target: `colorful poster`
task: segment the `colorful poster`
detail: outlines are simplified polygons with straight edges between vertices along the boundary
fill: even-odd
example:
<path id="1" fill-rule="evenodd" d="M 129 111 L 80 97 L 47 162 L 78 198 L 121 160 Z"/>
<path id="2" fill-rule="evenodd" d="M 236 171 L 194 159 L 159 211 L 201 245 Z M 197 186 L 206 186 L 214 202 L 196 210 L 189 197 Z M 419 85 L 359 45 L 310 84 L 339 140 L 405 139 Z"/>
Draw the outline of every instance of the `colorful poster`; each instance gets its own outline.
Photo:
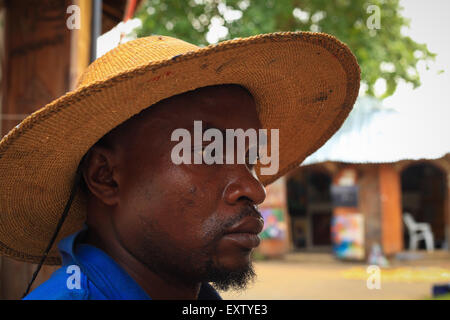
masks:
<path id="1" fill-rule="evenodd" d="M 338 258 L 349 259 L 355 259 L 360 260 L 364 259 L 364 219 L 362 214 L 356 213 L 358 214 L 352 214 L 338 215 L 333 217 L 332 226 L 332 236 L 334 252 Z"/>
<path id="2" fill-rule="evenodd" d="M 283 210 L 280 208 L 266 208 L 260 210 L 264 220 L 264 226 L 263 230 L 260 234 L 261 239 L 286 239 L 286 232 L 287 226 L 284 217 Z"/>

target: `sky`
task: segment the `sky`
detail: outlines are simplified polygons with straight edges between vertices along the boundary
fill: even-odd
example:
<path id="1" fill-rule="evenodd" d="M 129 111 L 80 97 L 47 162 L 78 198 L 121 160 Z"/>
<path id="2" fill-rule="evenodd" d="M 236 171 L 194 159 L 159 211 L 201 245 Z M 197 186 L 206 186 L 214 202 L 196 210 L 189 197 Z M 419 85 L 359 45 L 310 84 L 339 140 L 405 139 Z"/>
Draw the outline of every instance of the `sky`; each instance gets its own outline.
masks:
<path id="1" fill-rule="evenodd" d="M 402 0 L 400 4 L 404 7 L 403 15 L 410 19 L 410 27 L 404 32 L 417 42 L 426 43 L 430 51 L 437 54 L 435 62 L 429 63 L 429 70 L 426 70 L 425 62 L 418 65 L 422 86 L 412 90 L 412 86 L 401 83 L 393 96 L 383 100 L 383 106 L 395 109 L 399 112 L 397 118 L 400 122 L 393 123 L 397 128 L 386 128 L 397 134 L 402 145 L 397 147 L 407 150 L 418 150 L 417 155 L 410 154 L 409 158 L 417 158 L 426 157 L 427 153 L 431 157 L 438 157 L 443 153 L 450 152 L 450 0 Z M 439 73 L 440 69 L 444 72 Z"/>
<path id="2" fill-rule="evenodd" d="M 412 87 L 401 83 L 393 96 L 384 100 L 384 105 L 390 107 L 400 110 L 407 109 L 413 111 L 426 109 L 428 113 L 436 113 L 442 115 L 441 120 L 450 120 L 450 0 L 430 0 L 426 1 L 418 0 L 404 0 L 400 2 L 404 8 L 403 15 L 410 19 L 410 28 L 405 30 L 405 33 L 418 43 L 426 43 L 430 51 L 437 54 L 435 62 L 429 63 L 430 70 L 426 70 L 424 63 L 419 64 L 419 69 L 422 85 L 418 88 L 412 91 Z M 442 74 L 438 74 L 439 70 L 444 70 Z M 446 138 L 450 138 L 449 134 Z"/>
<path id="3" fill-rule="evenodd" d="M 326 161 L 336 161 L 362 163 L 393 162 L 405 159 L 433 159 L 441 157 L 450 151 L 450 0 L 403 0 L 399 3 L 404 8 L 401 14 L 410 20 L 410 26 L 401 31 L 419 43 L 426 43 L 430 51 L 437 54 L 435 61 L 428 63 L 428 71 L 425 63 L 419 63 L 418 69 L 422 85 L 414 90 L 411 85 L 401 82 L 393 96 L 387 98 L 377 105 L 380 110 L 373 116 L 369 117 L 365 106 L 372 102 L 359 98 L 349 117 L 338 132 L 321 148 L 304 161 L 303 165 Z M 381 8 L 381 28 L 389 26 L 389 21 L 383 21 L 383 12 Z"/>

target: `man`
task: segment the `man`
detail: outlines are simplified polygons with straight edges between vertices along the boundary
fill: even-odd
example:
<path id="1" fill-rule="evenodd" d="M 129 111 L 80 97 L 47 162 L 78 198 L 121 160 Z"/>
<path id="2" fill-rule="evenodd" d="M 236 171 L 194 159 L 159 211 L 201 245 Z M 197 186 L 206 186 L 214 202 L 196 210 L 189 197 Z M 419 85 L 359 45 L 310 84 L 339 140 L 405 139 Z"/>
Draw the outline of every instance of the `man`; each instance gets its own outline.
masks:
<path id="1" fill-rule="evenodd" d="M 0 251 L 21 260 L 51 264 L 63 263 L 49 280 L 30 293 L 25 299 L 221 299 L 216 289 L 243 289 L 254 276 L 250 255 L 259 242 L 257 235 L 263 229 L 263 221 L 256 207 L 265 200 L 265 186 L 296 166 L 326 141 L 340 126 L 351 109 L 359 89 L 359 69 L 354 57 L 345 45 L 328 35 L 297 32 L 271 34 L 229 41 L 202 49 L 177 39 L 159 36 L 138 39 L 120 46 L 94 62 L 83 75 L 78 88 L 33 114 L 0 141 L 0 208 Z M 196 140 L 195 127 L 199 120 L 207 131 L 219 133 L 232 129 L 248 132 L 262 129 L 279 130 L 279 141 L 268 140 L 279 157 L 279 169 L 268 174 L 262 170 L 266 162 L 249 160 L 252 145 L 246 140 L 240 145 L 214 150 L 214 158 L 228 160 L 205 163 L 174 161 L 174 151 L 178 142 L 173 136 L 177 129 L 192 133 L 194 140 L 186 161 L 199 153 L 203 155 L 211 142 L 206 139 Z M 52 245 L 55 238 L 58 242 L 59 252 Z"/>

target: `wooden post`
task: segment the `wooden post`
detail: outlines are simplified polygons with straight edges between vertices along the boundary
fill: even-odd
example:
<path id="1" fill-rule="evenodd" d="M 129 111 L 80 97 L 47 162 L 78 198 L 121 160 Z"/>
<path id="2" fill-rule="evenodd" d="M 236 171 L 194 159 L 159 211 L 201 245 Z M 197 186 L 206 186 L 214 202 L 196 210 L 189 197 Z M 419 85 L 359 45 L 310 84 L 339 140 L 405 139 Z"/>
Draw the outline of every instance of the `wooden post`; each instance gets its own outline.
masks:
<path id="1" fill-rule="evenodd" d="M 360 188 L 360 202 L 359 206 L 361 213 L 363 213 L 365 221 L 365 255 L 367 259 L 374 244 L 382 245 L 382 224 L 380 202 L 378 168 L 376 164 L 372 165 L 364 165 L 361 169 L 359 184 Z"/>
<path id="2" fill-rule="evenodd" d="M 383 164 L 379 166 L 379 179 L 380 189 L 382 237 L 382 245 L 383 253 L 388 256 L 397 253 L 403 249 L 403 234 L 402 215 L 401 192 L 401 188 L 400 175 L 391 164 Z"/>

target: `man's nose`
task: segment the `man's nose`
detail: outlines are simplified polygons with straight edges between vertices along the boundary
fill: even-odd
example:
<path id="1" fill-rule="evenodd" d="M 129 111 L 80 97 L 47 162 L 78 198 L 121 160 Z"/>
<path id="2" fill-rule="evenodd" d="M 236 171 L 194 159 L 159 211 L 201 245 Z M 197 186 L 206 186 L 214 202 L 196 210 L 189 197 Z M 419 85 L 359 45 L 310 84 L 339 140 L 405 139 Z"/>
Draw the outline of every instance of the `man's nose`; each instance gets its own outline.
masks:
<path id="1" fill-rule="evenodd" d="M 241 201 L 250 201 L 254 204 L 259 205 L 265 200 L 266 196 L 266 192 L 264 187 L 260 181 L 245 168 L 240 172 L 246 171 L 246 172 L 235 177 L 228 183 L 224 191 L 224 198 L 227 203 L 231 205 L 237 204 Z"/>

